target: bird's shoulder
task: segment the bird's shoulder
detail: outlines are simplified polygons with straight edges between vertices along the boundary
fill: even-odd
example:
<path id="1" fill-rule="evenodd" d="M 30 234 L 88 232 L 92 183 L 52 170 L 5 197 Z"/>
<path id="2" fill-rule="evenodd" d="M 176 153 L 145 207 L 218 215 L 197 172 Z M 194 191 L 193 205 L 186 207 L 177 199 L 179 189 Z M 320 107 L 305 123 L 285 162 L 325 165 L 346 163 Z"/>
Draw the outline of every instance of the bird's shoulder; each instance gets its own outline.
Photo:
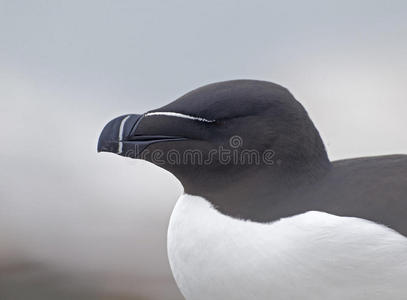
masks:
<path id="1" fill-rule="evenodd" d="M 397 155 L 391 155 L 367 157 L 340 160 L 332 162 L 333 168 L 333 175 L 337 180 L 341 178 L 351 178 L 356 183 L 366 183 L 371 185 L 372 183 L 388 185 L 391 184 L 403 184 L 407 183 L 407 155 L 399 154 Z M 405 185 L 407 191 L 407 184 L 406 186 Z"/>
<path id="2" fill-rule="evenodd" d="M 357 217 L 383 224 L 407 236 L 407 155 L 388 155 L 384 156 L 367 157 L 334 161 L 332 171 L 320 187 L 321 195 L 318 199 L 325 199 L 317 205 L 322 210 L 336 215 Z"/>

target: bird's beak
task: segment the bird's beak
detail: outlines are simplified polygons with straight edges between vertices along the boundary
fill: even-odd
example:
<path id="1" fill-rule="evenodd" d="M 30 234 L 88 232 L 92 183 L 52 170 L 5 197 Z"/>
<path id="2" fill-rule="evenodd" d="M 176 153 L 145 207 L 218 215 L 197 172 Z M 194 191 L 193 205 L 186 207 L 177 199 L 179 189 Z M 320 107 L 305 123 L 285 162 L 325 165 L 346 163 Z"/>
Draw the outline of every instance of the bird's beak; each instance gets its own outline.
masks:
<path id="1" fill-rule="evenodd" d="M 148 134 L 148 135 L 137 132 L 137 128 L 144 117 L 144 115 L 134 114 L 126 115 L 118 117 L 107 123 L 101 133 L 98 141 L 97 152 L 111 152 L 119 155 L 134 158 L 140 158 L 140 155 L 144 149 L 153 143 L 177 140 L 184 140 L 185 138 L 155 134 L 154 135 Z"/>
<path id="2" fill-rule="evenodd" d="M 137 155 L 134 152 L 136 144 L 129 143 L 126 140 L 131 134 L 132 131 L 134 131 L 142 117 L 142 115 L 134 114 L 129 115 L 124 115 L 116 118 L 107 123 L 101 133 L 98 141 L 97 152 L 110 152 L 125 156 L 130 156 L 132 150 L 134 155 Z M 140 149 L 139 148 L 140 152 L 144 149 Z M 140 144 L 139 147 L 143 147 Z"/>

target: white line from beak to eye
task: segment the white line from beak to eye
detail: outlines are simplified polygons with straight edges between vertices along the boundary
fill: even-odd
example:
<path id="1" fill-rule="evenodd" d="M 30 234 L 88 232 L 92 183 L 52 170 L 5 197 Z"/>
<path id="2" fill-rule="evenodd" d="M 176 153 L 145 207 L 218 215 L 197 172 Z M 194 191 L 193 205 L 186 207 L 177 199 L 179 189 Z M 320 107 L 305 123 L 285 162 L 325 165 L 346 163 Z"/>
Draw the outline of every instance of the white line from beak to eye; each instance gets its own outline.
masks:
<path id="1" fill-rule="evenodd" d="M 202 122 L 211 123 L 215 122 L 217 120 L 212 120 L 203 118 L 201 117 L 197 117 L 180 113 L 174 112 L 149 112 L 151 113 L 147 113 L 143 116 L 147 117 L 150 116 L 169 116 L 187 119 L 198 121 Z"/>
<path id="2" fill-rule="evenodd" d="M 121 154 L 122 152 L 123 144 L 122 139 L 123 141 L 123 131 L 125 123 L 130 116 L 131 115 L 129 115 L 122 119 L 122 120 L 120 124 L 119 133 L 119 139 L 118 150 L 117 154 Z"/>

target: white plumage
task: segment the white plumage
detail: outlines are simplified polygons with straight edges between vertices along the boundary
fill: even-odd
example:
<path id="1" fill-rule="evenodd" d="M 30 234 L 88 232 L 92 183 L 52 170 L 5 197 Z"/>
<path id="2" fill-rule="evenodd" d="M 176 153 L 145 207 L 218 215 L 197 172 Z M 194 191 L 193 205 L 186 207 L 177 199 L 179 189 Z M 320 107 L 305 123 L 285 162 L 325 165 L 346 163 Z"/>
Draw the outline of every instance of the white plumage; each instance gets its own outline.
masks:
<path id="1" fill-rule="evenodd" d="M 407 238 L 384 226 L 362 219 L 351 217 L 341 217 L 321 212 L 312 211 L 267 224 L 235 219 L 222 214 L 212 207 L 210 203 L 201 197 L 184 194 L 179 198 L 171 217 L 168 233 L 168 253 L 171 267 L 178 286 L 187 300 L 229 300 L 233 299 L 280 300 L 398 300 L 407 299 Z"/>

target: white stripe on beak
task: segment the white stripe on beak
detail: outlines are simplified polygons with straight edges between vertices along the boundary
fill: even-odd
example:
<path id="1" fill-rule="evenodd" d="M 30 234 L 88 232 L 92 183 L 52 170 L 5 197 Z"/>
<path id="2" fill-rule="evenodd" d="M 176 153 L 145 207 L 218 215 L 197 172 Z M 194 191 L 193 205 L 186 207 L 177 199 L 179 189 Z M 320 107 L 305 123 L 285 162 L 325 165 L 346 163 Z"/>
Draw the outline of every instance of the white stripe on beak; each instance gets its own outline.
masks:
<path id="1" fill-rule="evenodd" d="M 123 144 L 122 139 L 123 141 L 123 131 L 125 123 L 130 116 L 131 115 L 129 115 L 124 118 L 123 119 L 120 124 L 119 135 L 119 141 L 118 150 L 117 154 L 121 154 L 122 152 Z"/>

